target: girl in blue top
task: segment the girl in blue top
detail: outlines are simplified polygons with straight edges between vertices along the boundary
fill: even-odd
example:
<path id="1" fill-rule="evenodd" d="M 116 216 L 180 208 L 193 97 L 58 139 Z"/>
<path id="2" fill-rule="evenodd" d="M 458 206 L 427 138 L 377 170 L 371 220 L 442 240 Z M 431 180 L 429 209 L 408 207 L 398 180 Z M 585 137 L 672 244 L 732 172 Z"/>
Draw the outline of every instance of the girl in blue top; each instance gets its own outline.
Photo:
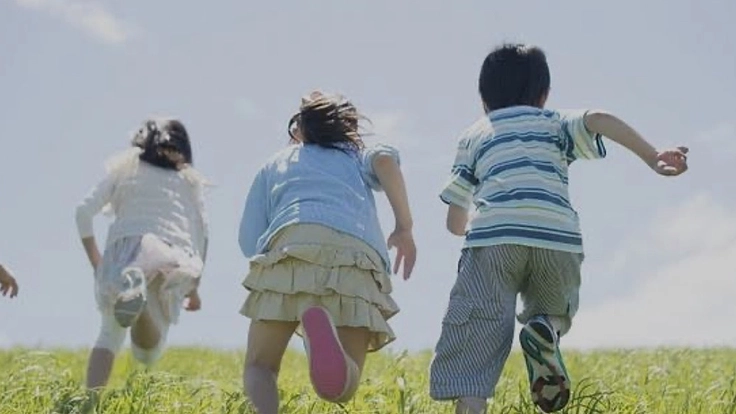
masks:
<path id="1" fill-rule="evenodd" d="M 397 151 L 387 145 L 365 148 L 357 125 L 362 118 L 353 105 L 342 97 L 315 92 L 303 99 L 299 112 L 289 122 L 290 145 L 273 156 L 258 172 L 247 197 L 239 234 L 239 243 L 244 255 L 251 258 L 250 271 L 243 284 L 250 293 L 240 312 L 251 320 L 244 374 L 245 392 L 259 414 L 276 414 L 278 410 L 277 376 L 283 355 L 291 337 L 296 332 L 303 337 L 309 360 L 310 376 L 315 391 L 321 398 L 333 402 L 349 401 L 356 391 L 367 352 L 376 351 L 396 338 L 387 321 L 400 310 L 391 297 L 389 247 L 398 249 L 393 271 L 397 272 L 403 261 L 403 279 L 410 277 L 416 258 L 416 248 L 413 240 L 411 215 Z M 373 191 L 384 191 L 394 212 L 396 226 L 386 243 L 378 220 Z"/>

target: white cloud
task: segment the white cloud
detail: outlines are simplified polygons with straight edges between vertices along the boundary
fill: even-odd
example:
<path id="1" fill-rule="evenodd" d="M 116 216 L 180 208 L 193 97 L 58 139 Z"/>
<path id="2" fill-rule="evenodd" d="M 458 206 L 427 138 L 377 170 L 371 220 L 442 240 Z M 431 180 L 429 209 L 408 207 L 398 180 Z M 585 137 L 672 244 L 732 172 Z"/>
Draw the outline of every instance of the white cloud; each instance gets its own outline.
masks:
<path id="1" fill-rule="evenodd" d="M 45 12 L 61 19 L 101 41 L 110 44 L 120 44 L 126 42 L 135 34 L 135 30 L 117 18 L 100 3 L 93 0 L 14 0 L 21 7 Z"/>
<path id="2" fill-rule="evenodd" d="M 635 236 L 632 243 L 618 255 L 627 259 L 621 270 L 637 275 L 636 287 L 626 296 L 592 307 L 582 309 L 575 320 L 573 329 L 565 341 L 567 346 L 584 348 L 600 347 L 679 346 L 703 346 L 736 345 L 736 332 L 732 319 L 736 312 L 736 269 L 733 264 L 736 257 L 736 214 L 712 195 L 701 194 L 663 212 L 652 225 Z"/>

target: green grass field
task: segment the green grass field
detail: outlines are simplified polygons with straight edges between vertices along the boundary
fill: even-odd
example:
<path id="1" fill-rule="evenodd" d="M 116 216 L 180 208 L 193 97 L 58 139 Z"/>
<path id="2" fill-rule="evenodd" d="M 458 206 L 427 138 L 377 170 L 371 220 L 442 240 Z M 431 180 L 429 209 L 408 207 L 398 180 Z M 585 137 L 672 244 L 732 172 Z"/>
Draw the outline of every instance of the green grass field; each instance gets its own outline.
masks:
<path id="1" fill-rule="evenodd" d="M 564 413 L 599 413 L 736 414 L 736 350 L 660 350 L 581 353 L 568 353 L 566 358 L 575 386 L 573 399 Z M 156 369 L 149 372 L 140 369 L 127 352 L 118 359 L 110 388 L 97 399 L 97 413 L 133 414 L 160 413 L 248 413 L 240 387 L 243 355 L 239 353 L 217 352 L 204 349 L 174 349 L 169 350 Z M 321 402 L 310 389 L 303 355 L 294 351 L 287 356 L 280 380 L 283 413 L 452 413 L 450 404 L 433 402 L 427 395 L 429 354 L 379 354 L 370 356 L 359 394 L 354 401 L 342 407 Z M 82 387 L 86 352 L 13 350 L 0 352 L 0 414 L 79 413 L 89 398 Z M 511 358 L 497 390 L 496 398 L 490 405 L 489 413 L 532 413 L 521 355 L 514 353 Z"/>

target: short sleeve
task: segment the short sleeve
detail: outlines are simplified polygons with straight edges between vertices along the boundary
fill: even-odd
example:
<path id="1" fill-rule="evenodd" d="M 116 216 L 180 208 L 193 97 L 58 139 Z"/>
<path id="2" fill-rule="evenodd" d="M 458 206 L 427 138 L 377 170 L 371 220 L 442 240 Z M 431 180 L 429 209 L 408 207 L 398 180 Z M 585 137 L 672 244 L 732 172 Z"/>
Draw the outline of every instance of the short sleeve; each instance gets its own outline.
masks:
<path id="1" fill-rule="evenodd" d="M 479 182 L 475 174 L 475 158 L 471 138 L 464 138 L 459 141 L 455 158 L 452 168 L 450 176 L 440 195 L 441 200 L 447 204 L 452 204 L 467 209 L 471 206 L 475 189 Z"/>
<path id="2" fill-rule="evenodd" d="M 565 154 L 569 164 L 577 159 L 598 159 L 606 157 L 606 149 L 601 135 L 592 132 L 587 129 L 584 121 L 587 110 L 581 111 L 568 111 L 560 112 L 561 128 L 563 133 Z"/>
<path id="3" fill-rule="evenodd" d="M 389 145 L 384 144 L 374 145 L 363 150 L 361 154 L 361 173 L 366 183 L 375 191 L 383 191 L 373 165 L 375 158 L 380 155 L 385 155 L 390 157 L 395 160 L 399 165 L 401 161 L 399 153 L 397 149 Z"/>

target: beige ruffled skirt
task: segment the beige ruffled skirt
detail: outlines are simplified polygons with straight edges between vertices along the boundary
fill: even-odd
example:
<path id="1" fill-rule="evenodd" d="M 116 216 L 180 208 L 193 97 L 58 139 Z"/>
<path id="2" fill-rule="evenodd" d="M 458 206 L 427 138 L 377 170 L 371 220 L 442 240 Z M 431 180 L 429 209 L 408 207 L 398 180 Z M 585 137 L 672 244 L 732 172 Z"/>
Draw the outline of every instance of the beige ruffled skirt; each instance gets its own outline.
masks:
<path id="1" fill-rule="evenodd" d="M 387 321 L 399 312 L 399 308 L 390 295 L 392 286 L 381 257 L 373 248 L 356 238 L 321 225 L 297 224 L 285 228 L 274 237 L 267 253 L 255 257 L 251 260 L 249 273 L 242 285 L 250 292 L 241 310 L 241 314 L 254 320 L 269 321 L 299 321 L 302 313 L 311 306 L 322 306 L 328 311 L 337 327 L 365 327 L 372 333 L 368 351 L 377 351 L 395 339 L 395 335 Z"/>

